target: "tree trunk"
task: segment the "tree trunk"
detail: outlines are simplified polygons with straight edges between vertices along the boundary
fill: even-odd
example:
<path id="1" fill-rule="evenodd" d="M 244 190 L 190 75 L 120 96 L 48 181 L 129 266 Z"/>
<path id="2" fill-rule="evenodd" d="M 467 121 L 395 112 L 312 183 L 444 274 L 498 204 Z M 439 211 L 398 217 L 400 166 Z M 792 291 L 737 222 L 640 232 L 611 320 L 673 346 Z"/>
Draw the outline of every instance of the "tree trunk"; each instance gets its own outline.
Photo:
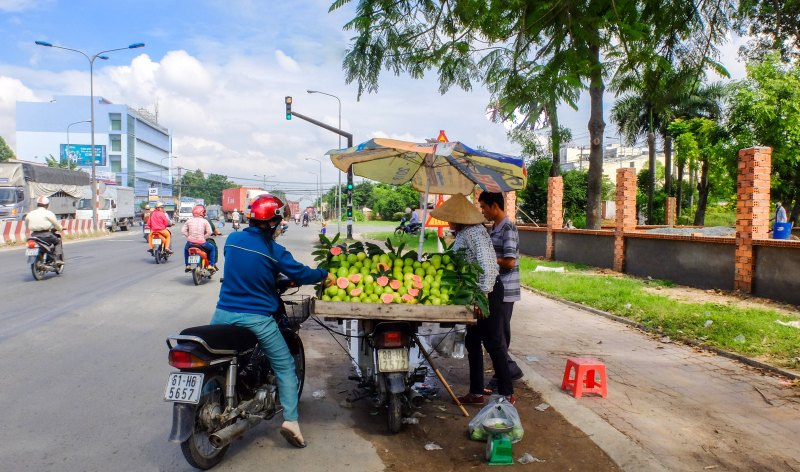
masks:
<path id="1" fill-rule="evenodd" d="M 648 147 L 648 173 L 649 173 L 647 185 L 647 223 L 651 225 L 656 224 L 653 216 L 654 208 L 654 191 L 655 185 L 656 163 L 655 134 L 652 130 L 647 133 Z"/>
<path id="2" fill-rule="evenodd" d="M 664 186 L 666 194 L 668 197 L 672 195 L 671 183 L 672 177 L 672 138 L 666 131 L 663 135 L 664 146 L 665 162 L 665 182 Z"/>
<path id="3" fill-rule="evenodd" d="M 560 155 L 561 137 L 560 133 L 557 108 L 555 103 L 550 103 L 547 107 L 547 112 L 551 126 L 551 140 L 552 162 L 550 173 L 550 177 L 560 176 Z"/>
<path id="4" fill-rule="evenodd" d="M 590 86 L 589 90 L 590 100 L 590 118 L 588 127 L 590 136 L 590 147 L 587 198 L 587 229 L 600 229 L 601 224 L 603 149 L 603 138 L 605 126 L 603 118 L 603 100 L 604 84 L 602 74 L 602 65 L 600 61 L 600 49 L 598 45 L 590 45 L 593 62 L 590 77 Z"/>
<path id="5" fill-rule="evenodd" d="M 694 226 L 703 226 L 707 204 L 709 190 L 708 171 L 709 164 L 707 158 L 703 158 L 700 178 L 697 186 L 699 194 L 698 197 L 698 205 L 694 220 Z"/>
<path id="6" fill-rule="evenodd" d="M 682 190 L 682 182 L 684 174 L 684 166 L 679 165 L 678 169 L 677 184 L 676 209 L 676 217 L 679 217 L 681 215 L 683 191 Z"/>

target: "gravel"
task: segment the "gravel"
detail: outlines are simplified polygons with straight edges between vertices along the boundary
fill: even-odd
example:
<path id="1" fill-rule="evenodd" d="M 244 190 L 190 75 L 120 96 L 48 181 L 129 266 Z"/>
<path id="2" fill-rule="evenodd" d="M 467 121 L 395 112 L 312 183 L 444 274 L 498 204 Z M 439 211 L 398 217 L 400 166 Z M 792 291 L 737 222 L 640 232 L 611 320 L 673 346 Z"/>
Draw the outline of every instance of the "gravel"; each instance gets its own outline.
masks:
<path id="1" fill-rule="evenodd" d="M 736 233 L 735 228 L 731 227 L 718 226 L 716 227 L 690 228 L 655 228 L 644 231 L 647 233 L 687 236 L 691 236 L 698 233 L 704 236 L 715 237 L 735 237 Z"/>

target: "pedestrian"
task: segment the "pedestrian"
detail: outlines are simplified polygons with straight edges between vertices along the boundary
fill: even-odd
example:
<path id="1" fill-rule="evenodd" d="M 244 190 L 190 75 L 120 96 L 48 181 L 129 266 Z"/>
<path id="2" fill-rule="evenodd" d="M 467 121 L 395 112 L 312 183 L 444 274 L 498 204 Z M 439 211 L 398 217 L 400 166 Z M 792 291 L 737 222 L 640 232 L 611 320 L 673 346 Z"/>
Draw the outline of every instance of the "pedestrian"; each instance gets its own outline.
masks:
<path id="1" fill-rule="evenodd" d="M 324 220 L 321 224 L 321 227 L 320 234 L 324 236 L 326 235 L 326 228 L 327 224 Z"/>
<path id="2" fill-rule="evenodd" d="M 788 221 L 786 212 L 780 201 L 776 203 L 775 223 L 785 223 Z"/>
<path id="3" fill-rule="evenodd" d="M 498 278 L 499 268 L 490 236 L 483 226 L 484 218 L 480 211 L 461 194 L 456 194 L 431 212 L 431 217 L 449 222 L 451 232 L 455 233 L 454 250 L 465 249 L 468 261 L 478 263 L 483 271 L 478 278 L 478 287 L 486 296 L 495 291 L 502 291 L 502 284 Z M 489 315 L 498 309 L 491 307 L 492 299 L 490 298 L 490 312 L 485 314 L 478 311 L 478 319 L 476 324 L 467 327 L 465 344 L 468 354 L 470 385 L 468 394 L 457 398 L 461 403 L 479 405 L 485 403 L 484 392 L 485 386 L 483 348 L 488 352 L 498 379 L 498 394 L 505 396 L 510 403 L 515 403 L 512 381 L 508 369 L 506 348 L 504 339 L 502 318 Z"/>
<path id="4" fill-rule="evenodd" d="M 509 220 L 505 211 L 505 200 L 502 193 L 482 192 L 479 197 L 479 203 L 483 216 L 493 224 L 490 233 L 499 268 L 499 278 L 502 285 L 502 290 L 497 290 L 490 294 L 490 307 L 495 310 L 490 313 L 490 317 L 499 317 L 503 323 L 503 334 L 507 357 L 507 362 L 512 380 L 520 380 L 524 374 L 517 364 L 508 355 L 511 338 L 511 330 L 510 323 L 513 311 L 514 302 L 521 300 L 521 295 L 519 265 L 519 237 L 517 227 Z M 497 386 L 497 378 L 496 374 L 489 383 L 487 390 L 495 390 Z"/>

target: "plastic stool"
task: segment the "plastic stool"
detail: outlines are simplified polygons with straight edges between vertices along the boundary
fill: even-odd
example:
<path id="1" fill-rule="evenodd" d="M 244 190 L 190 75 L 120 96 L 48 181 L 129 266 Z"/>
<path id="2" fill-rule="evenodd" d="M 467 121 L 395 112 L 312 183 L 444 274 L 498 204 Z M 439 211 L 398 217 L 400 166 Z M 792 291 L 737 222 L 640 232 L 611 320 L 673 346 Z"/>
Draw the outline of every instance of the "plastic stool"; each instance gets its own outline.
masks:
<path id="1" fill-rule="evenodd" d="M 604 364 L 597 359 L 587 358 L 568 358 L 561 386 L 562 390 L 570 390 L 575 398 L 580 398 L 583 394 L 596 393 L 603 397 L 607 397 L 607 383 L 606 372 Z M 570 379 L 573 368 L 575 372 L 574 378 Z M 599 382 L 595 379 L 598 374 L 600 378 Z"/>

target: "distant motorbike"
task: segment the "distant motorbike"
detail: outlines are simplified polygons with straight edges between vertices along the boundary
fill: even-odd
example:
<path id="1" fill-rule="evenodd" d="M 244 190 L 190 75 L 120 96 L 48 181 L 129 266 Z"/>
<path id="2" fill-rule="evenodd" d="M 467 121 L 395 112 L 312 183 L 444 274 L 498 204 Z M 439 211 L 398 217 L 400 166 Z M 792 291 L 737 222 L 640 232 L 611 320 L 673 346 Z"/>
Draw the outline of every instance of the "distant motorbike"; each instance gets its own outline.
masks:
<path id="1" fill-rule="evenodd" d="M 205 249 L 200 246 L 193 245 L 189 247 L 188 251 L 189 253 L 188 263 L 192 269 L 191 271 L 193 280 L 195 285 L 200 285 L 200 284 L 204 278 L 211 279 L 215 272 L 210 269 L 211 265 Z M 212 244 L 213 244 L 212 240 L 208 240 Z"/>
<path id="2" fill-rule="evenodd" d="M 398 227 L 394 231 L 395 236 L 401 236 L 405 234 L 419 235 L 421 227 L 421 223 L 407 223 L 405 218 L 402 218 Z"/>
<path id="3" fill-rule="evenodd" d="M 45 238 L 36 236 L 32 236 L 27 239 L 25 255 L 27 256 L 27 263 L 30 265 L 33 278 L 38 281 L 42 280 L 47 272 L 54 272 L 60 275 L 64 270 L 64 266 L 56 264 L 57 259 L 54 253 L 55 245 Z M 56 233 L 52 233 L 59 238 L 61 237 Z M 63 254 L 60 259 L 63 260 Z"/>
<path id="4" fill-rule="evenodd" d="M 173 402 L 173 422 L 169 441 L 181 444 L 182 453 L 189 464 L 203 470 L 212 468 L 221 462 L 231 442 L 264 420 L 269 420 L 283 410 L 278 401 L 276 377 L 268 359 L 258 345 L 256 336 L 248 329 L 232 325 L 207 325 L 189 328 L 167 338 L 170 365 L 179 370 L 169 375 L 165 390 L 165 401 Z M 309 316 L 311 300 L 308 296 L 282 297 L 276 318 L 285 341 L 294 359 L 298 384 L 298 396 L 302 393 L 305 373 L 305 359 L 303 343 L 298 333 L 301 323 Z M 276 291 L 280 296 L 295 285 L 282 275 L 276 282 Z"/>
<path id="5" fill-rule="evenodd" d="M 149 237 L 150 232 L 151 234 L 151 228 L 150 230 L 149 226 L 145 225 L 143 231 L 143 236 L 145 241 L 148 241 Z"/>
<path id="6" fill-rule="evenodd" d="M 164 247 L 163 241 L 159 235 L 153 235 L 153 248 L 152 253 L 155 259 L 156 264 L 166 263 L 170 255 L 166 250 L 168 248 Z"/>
<path id="7" fill-rule="evenodd" d="M 232 223 L 232 227 L 234 231 L 238 231 L 240 227 L 240 223 L 238 220 L 234 220 Z"/>

